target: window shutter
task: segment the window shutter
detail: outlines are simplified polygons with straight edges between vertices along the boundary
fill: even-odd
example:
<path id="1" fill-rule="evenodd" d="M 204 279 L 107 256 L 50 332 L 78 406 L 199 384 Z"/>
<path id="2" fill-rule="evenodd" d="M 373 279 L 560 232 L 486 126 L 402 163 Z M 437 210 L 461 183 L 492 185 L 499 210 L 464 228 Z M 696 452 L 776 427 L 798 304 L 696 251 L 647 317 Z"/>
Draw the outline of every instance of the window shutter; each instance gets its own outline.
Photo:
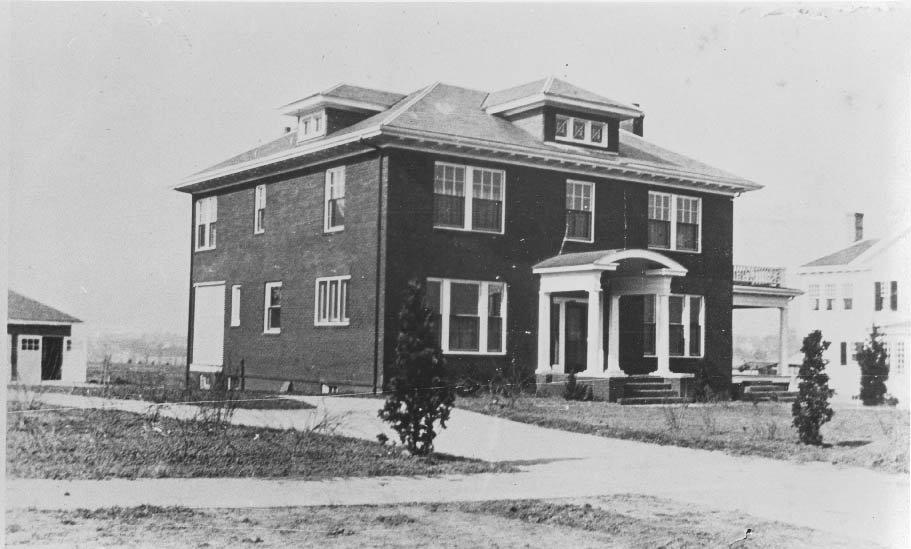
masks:
<path id="1" fill-rule="evenodd" d="M 874 298 L 875 300 L 875 310 L 878 311 L 882 310 L 883 303 L 882 290 L 882 282 L 875 282 L 875 294 Z"/>

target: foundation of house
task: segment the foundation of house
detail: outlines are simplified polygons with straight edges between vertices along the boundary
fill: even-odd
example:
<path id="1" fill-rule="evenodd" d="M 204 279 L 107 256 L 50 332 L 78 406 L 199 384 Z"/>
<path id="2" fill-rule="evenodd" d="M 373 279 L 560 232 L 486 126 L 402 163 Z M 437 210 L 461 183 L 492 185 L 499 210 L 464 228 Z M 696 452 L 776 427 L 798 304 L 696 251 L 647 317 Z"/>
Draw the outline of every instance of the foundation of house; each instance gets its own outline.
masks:
<path id="1" fill-rule="evenodd" d="M 694 395 L 694 375 L 682 374 L 671 377 L 665 377 L 650 375 L 639 375 L 607 378 L 597 377 L 576 376 L 577 382 L 591 387 L 594 400 L 613 402 L 624 404 L 660 404 L 690 402 Z M 537 394 L 551 396 L 562 396 L 568 379 L 569 374 L 536 374 L 536 386 Z"/>

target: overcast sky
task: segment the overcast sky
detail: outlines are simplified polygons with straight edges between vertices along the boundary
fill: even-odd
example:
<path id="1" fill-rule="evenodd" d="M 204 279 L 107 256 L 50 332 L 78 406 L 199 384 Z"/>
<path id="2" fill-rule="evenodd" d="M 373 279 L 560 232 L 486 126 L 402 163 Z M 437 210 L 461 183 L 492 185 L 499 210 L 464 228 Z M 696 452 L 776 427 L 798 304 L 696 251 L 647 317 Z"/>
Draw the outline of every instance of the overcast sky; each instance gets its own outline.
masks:
<path id="1" fill-rule="evenodd" d="M 735 200 L 735 262 L 751 264 L 795 266 L 847 244 L 845 214 L 864 211 L 868 235 L 879 236 L 908 225 L 911 190 L 911 10 L 900 6 L 826 8 L 812 5 L 498 5 L 114 4 L 16 4 L 11 7 L 11 150 L 9 286 L 87 320 L 92 331 L 184 332 L 187 320 L 190 198 L 169 189 L 185 176 L 280 135 L 287 121 L 275 107 L 342 82 L 407 93 L 436 81 L 493 91 L 552 75 L 611 98 L 640 103 L 646 112 L 645 136 L 656 143 L 766 185 Z"/>

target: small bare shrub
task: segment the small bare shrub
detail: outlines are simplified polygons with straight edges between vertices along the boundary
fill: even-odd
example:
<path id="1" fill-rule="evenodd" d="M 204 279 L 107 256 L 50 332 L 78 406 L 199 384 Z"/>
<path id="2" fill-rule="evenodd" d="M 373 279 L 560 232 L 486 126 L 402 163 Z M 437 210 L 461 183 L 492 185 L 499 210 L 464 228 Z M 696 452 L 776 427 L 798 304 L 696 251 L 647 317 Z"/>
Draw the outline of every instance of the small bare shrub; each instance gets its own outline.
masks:
<path id="1" fill-rule="evenodd" d="M 689 405 L 685 404 L 673 405 L 666 405 L 661 407 L 667 430 L 676 433 L 680 431 L 683 425 L 683 418 Z"/>
<path id="2" fill-rule="evenodd" d="M 709 403 L 700 408 L 700 415 L 703 423 L 704 431 L 709 435 L 713 435 L 718 433 L 718 423 L 717 412 L 715 403 Z"/>

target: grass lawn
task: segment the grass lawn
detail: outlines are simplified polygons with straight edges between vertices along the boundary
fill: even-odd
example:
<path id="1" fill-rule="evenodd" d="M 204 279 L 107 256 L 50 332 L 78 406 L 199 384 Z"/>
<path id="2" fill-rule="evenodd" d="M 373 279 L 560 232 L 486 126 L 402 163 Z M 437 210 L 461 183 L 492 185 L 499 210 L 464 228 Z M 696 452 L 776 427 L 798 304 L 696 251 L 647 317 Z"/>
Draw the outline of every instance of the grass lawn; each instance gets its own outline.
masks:
<path id="1" fill-rule="evenodd" d="M 231 547 L 251 545 L 268 548 L 329 546 L 360 549 L 364 547 L 518 547 L 677 548 L 727 547 L 750 527 L 754 533 L 748 540 L 733 547 L 767 548 L 870 547 L 869 543 L 842 539 L 819 531 L 756 519 L 742 513 L 704 509 L 671 501 L 636 495 L 622 495 L 581 500 L 509 501 L 445 504 L 257 509 L 199 509 L 147 507 L 67 511 L 11 510 L 6 514 L 6 540 L 8 545 L 126 546 L 153 547 Z"/>
<path id="2" fill-rule="evenodd" d="M 880 471 L 907 473 L 909 469 L 909 414 L 907 410 L 883 407 L 872 409 L 837 409 L 832 421 L 823 426 L 824 447 L 798 445 L 796 429 L 791 426 L 791 404 L 767 403 L 722 402 L 714 404 L 654 406 L 622 406 L 614 403 L 567 401 L 558 397 L 520 397 L 511 404 L 492 401 L 489 395 L 457 399 L 460 408 L 551 428 L 615 438 L 712 450 L 721 450 L 731 454 L 752 455 L 795 461 L 820 461 L 864 467 Z"/>
<path id="3" fill-rule="evenodd" d="M 307 480 L 319 480 L 336 477 L 401 475 L 405 476 L 516 471 L 510 464 L 496 464 L 438 454 L 428 458 L 409 457 L 398 447 L 333 435 L 330 421 L 311 431 L 284 430 L 235 426 L 213 418 L 214 410 L 202 408 L 199 418 L 209 421 L 181 420 L 110 410 L 57 410 L 14 414 L 16 404 L 12 402 L 8 417 L 7 446 L 7 476 L 14 478 L 88 479 L 154 477 L 289 477 Z"/>
<path id="4" fill-rule="evenodd" d="M 115 399 L 137 400 L 155 403 L 184 403 L 192 405 L 203 405 L 215 402 L 234 408 L 241 409 L 277 410 L 309 409 L 314 407 L 302 401 L 286 398 L 271 392 L 251 391 L 215 391 L 195 390 L 187 391 L 177 388 L 165 388 L 126 384 L 121 385 L 87 386 L 76 387 L 47 385 L 41 386 L 24 386 L 21 390 L 34 393 L 49 392 Z"/>

